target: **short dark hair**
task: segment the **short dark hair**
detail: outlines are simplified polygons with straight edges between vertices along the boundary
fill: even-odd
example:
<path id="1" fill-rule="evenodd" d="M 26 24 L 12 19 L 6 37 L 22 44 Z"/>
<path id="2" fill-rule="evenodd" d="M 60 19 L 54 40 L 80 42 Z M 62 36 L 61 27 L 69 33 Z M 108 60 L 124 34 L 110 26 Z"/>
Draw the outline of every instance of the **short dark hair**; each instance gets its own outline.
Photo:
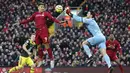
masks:
<path id="1" fill-rule="evenodd" d="M 94 11 L 89 11 L 91 14 L 93 18 L 95 18 L 95 14 Z"/>
<path id="2" fill-rule="evenodd" d="M 38 6 L 43 5 L 45 4 L 42 2 L 38 2 L 37 4 Z"/>
<path id="3" fill-rule="evenodd" d="M 29 35 L 37 35 L 35 34 L 37 33 L 33 32 Z"/>

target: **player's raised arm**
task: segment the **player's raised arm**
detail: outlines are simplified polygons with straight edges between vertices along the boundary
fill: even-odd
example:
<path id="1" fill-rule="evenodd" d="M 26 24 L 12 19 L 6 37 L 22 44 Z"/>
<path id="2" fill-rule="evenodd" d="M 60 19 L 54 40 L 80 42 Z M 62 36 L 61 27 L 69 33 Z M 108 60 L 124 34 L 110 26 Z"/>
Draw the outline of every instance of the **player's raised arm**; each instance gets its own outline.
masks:
<path id="1" fill-rule="evenodd" d="M 85 23 L 89 23 L 88 22 L 92 20 L 84 17 L 82 17 L 75 15 L 73 15 L 73 18 L 77 21 Z"/>
<path id="2" fill-rule="evenodd" d="M 20 21 L 20 24 L 25 24 L 29 22 L 34 20 L 36 12 L 35 14 L 34 12 L 34 14 L 25 20 Z"/>
<path id="3" fill-rule="evenodd" d="M 45 13 L 45 14 L 48 18 L 57 23 L 61 24 L 65 22 L 66 21 L 60 21 L 55 18 L 48 12 Z"/>
<path id="4" fill-rule="evenodd" d="M 85 23 L 90 23 L 88 22 L 92 20 L 85 17 L 82 17 L 75 15 L 71 13 L 70 9 L 66 9 L 66 13 L 70 16 L 74 18 L 72 19 L 76 19 L 74 20 Z"/>
<path id="5" fill-rule="evenodd" d="M 57 23 L 60 23 L 60 21 L 55 18 L 48 12 L 45 13 L 45 14 L 48 18 Z"/>

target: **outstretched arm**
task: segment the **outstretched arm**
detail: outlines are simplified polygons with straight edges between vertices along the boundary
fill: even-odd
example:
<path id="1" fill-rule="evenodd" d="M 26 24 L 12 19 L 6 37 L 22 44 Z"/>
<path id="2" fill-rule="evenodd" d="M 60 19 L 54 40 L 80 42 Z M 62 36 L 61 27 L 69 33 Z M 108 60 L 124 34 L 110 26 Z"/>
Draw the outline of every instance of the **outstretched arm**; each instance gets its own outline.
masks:
<path id="1" fill-rule="evenodd" d="M 34 13 L 34 14 L 25 20 L 21 21 L 20 20 L 20 24 L 25 24 L 31 21 L 33 21 L 36 13 Z"/>
<path id="2" fill-rule="evenodd" d="M 87 23 L 88 25 L 89 21 L 90 21 L 92 20 L 84 17 L 82 17 L 78 16 L 71 13 L 70 9 L 66 9 L 66 13 L 70 16 L 77 21 L 85 23 Z"/>
<path id="3" fill-rule="evenodd" d="M 50 19 L 55 22 L 60 24 L 60 21 L 53 17 L 50 13 L 46 12 L 46 14 L 45 15 Z"/>
<path id="4" fill-rule="evenodd" d="M 91 20 L 84 17 L 81 17 L 73 14 L 73 19 L 75 19 L 75 20 L 80 22 L 87 23 Z"/>

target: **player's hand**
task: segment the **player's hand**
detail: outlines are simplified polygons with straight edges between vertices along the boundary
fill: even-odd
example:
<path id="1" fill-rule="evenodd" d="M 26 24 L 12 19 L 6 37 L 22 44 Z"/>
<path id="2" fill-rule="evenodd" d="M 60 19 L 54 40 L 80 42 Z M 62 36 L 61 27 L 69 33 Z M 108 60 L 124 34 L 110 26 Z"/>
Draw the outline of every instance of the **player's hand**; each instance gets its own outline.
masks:
<path id="1" fill-rule="evenodd" d="M 70 13 L 70 9 L 66 9 L 66 12 L 69 16 L 71 12 Z"/>
<path id="2" fill-rule="evenodd" d="M 37 60 L 38 58 L 38 56 L 35 56 L 34 59 Z"/>
<path id="3" fill-rule="evenodd" d="M 67 7 L 65 11 L 67 12 L 65 13 L 72 17 L 72 15 L 71 11 L 69 7 Z"/>
<path id="4" fill-rule="evenodd" d="M 29 54 L 27 55 L 32 56 L 32 53 L 30 52 L 27 53 Z"/>
<path id="5" fill-rule="evenodd" d="M 61 24 L 65 23 L 65 21 L 60 21 L 60 25 Z"/>
<path id="6" fill-rule="evenodd" d="M 107 47 L 114 49 L 115 47 L 111 45 L 110 45 Z"/>

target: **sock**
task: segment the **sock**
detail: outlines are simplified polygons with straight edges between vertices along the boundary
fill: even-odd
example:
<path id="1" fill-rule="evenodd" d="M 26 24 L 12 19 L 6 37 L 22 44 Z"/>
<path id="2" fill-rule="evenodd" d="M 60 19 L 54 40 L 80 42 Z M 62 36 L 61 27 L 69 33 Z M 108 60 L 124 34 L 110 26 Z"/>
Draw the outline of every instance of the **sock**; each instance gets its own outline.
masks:
<path id="1" fill-rule="evenodd" d="M 30 73 L 34 73 L 34 68 L 31 68 L 30 71 Z"/>
<path id="2" fill-rule="evenodd" d="M 87 45 L 83 45 L 83 47 L 85 51 L 89 58 L 92 56 L 91 52 L 88 46 Z"/>
<path id="3" fill-rule="evenodd" d="M 19 69 L 17 65 L 16 67 L 11 68 L 9 71 L 9 73 L 11 73 L 18 70 Z"/>
<path id="4" fill-rule="evenodd" d="M 54 68 L 54 60 L 51 60 L 50 63 L 51 68 Z"/>
<path id="5" fill-rule="evenodd" d="M 37 67 L 40 67 L 42 65 L 42 61 L 39 61 Z"/>
<path id="6" fill-rule="evenodd" d="M 103 56 L 103 57 L 106 62 L 108 66 L 109 69 L 111 66 L 111 64 L 109 56 L 107 54 Z"/>
<path id="7" fill-rule="evenodd" d="M 47 49 L 48 53 L 50 59 L 53 60 L 53 56 L 51 48 L 49 48 Z"/>
<path id="8" fill-rule="evenodd" d="M 122 65 L 119 65 L 119 67 L 122 73 L 124 73 L 124 71 Z"/>

